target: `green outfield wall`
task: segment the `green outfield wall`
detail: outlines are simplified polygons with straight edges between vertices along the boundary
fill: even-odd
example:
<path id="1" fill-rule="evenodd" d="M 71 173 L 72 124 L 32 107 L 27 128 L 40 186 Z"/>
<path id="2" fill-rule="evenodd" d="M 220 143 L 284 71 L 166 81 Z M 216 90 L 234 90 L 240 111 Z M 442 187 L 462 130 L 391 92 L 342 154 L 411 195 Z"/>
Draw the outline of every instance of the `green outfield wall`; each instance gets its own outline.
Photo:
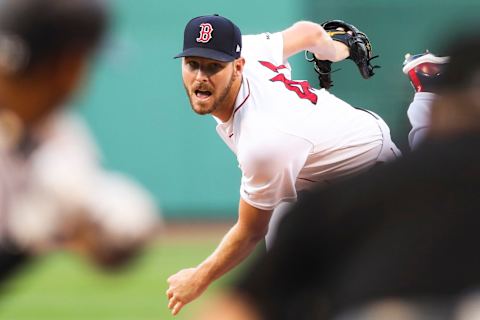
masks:
<path id="1" fill-rule="evenodd" d="M 151 190 L 167 218 L 230 218 L 235 216 L 238 201 L 240 172 L 234 156 L 216 134 L 214 120 L 208 116 L 199 116 L 192 113 L 181 82 L 180 61 L 171 58 L 181 50 L 184 24 L 191 18 L 198 15 L 216 13 L 227 16 L 237 23 L 244 33 L 275 32 L 287 27 L 297 20 L 306 19 L 318 21 L 339 18 L 355 23 L 369 35 L 380 58 L 378 62 L 382 67 L 374 78 L 368 81 L 362 80 L 352 62 L 339 63 L 342 70 L 334 74 L 335 85 L 332 92 L 354 105 L 372 109 L 382 115 L 391 127 L 394 138 L 401 146 L 405 146 L 408 124 L 405 114 L 408 103 L 412 96 L 411 88 L 401 72 L 401 63 L 406 52 L 417 52 L 429 48 L 436 51 L 439 39 L 447 38 L 450 25 L 463 23 L 479 17 L 480 5 L 477 1 L 354 1 L 272 1 L 202 1 L 117 0 L 112 2 L 115 14 L 115 21 L 111 36 L 98 58 L 94 75 L 90 78 L 84 94 L 77 100 L 80 112 L 85 116 L 99 142 L 107 168 L 126 172 Z M 299 56 L 292 61 L 294 78 L 311 80 L 315 86 L 317 82 L 309 65 Z"/>

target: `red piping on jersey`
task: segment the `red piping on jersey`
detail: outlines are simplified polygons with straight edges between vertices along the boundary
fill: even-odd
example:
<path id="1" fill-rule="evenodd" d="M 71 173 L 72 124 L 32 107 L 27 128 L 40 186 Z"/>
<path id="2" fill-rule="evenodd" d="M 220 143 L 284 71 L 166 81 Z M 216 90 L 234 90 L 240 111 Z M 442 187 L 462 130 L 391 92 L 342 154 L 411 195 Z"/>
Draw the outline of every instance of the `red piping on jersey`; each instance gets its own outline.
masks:
<path id="1" fill-rule="evenodd" d="M 250 87 L 248 79 L 246 80 L 248 89 L 248 93 L 244 100 L 243 101 L 238 107 L 234 109 L 232 117 L 232 121 L 234 117 L 236 112 L 242 107 L 250 96 Z M 230 139 L 234 134 L 235 133 L 231 133 L 229 136 Z"/>
<path id="2" fill-rule="evenodd" d="M 248 79 L 246 80 L 248 88 L 248 93 L 243 102 L 233 111 L 233 116 L 231 117 L 234 117 L 235 113 L 242 107 L 250 96 L 250 87 Z"/>

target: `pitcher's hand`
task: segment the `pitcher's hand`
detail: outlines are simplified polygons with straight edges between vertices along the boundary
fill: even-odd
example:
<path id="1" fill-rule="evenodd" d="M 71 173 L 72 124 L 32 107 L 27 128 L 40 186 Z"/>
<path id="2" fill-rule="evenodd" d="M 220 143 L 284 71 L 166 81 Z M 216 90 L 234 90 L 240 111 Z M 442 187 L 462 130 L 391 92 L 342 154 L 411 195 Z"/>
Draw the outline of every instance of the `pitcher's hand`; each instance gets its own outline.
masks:
<path id="1" fill-rule="evenodd" d="M 188 303 L 199 297 L 208 286 L 208 283 L 198 275 L 196 268 L 187 268 L 189 269 L 184 269 L 169 277 L 167 281 L 169 285 L 169 287 L 166 293 L 169 300 L 168 307 L 174 316 Z"/>

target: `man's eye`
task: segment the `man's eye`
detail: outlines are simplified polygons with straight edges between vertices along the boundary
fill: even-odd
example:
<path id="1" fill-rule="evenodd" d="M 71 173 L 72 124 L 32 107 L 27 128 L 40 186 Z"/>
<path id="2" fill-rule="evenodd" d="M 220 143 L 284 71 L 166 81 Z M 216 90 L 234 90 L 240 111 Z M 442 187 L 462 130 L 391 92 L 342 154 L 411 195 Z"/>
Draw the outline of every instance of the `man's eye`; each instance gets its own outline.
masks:
<path id="1" fill-rule="evenodd" d="M 188 63 L 187 61 L 187 66 L 188 64 L 189 68 L 194 69 L 198 69 L 199 65 L 197 62 L 193 61 L 189 61 Z"/>
<path id="2" fill-rule="evenodd" d="M 215 73 L 221 70 L 223 67 L 222 65 L 218 64 L 214 63 L 216 64 L 210 64 L 208 67 L 208 71 L 211 73 Z"/>

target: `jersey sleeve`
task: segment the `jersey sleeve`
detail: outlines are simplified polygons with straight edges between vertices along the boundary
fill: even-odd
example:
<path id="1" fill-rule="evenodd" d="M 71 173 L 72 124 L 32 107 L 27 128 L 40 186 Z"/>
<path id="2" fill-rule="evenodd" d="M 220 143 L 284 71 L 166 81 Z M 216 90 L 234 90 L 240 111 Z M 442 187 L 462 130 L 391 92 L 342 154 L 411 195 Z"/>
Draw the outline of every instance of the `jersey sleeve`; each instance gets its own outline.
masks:
<path id="1" fill-rule="evenodd" d="M 263 60 L 268 61 L 274 63 L 278 65 L 284 64 L 286 61 L 283 60 L 283 36 L 281 32 L 275 33 L 265 33 L 254 35 L 249 35 L 243 36 L 242 40 L 243 46 L 242 51 L 242 55 L 247 61 L 251 59 L 256 60 Z"/>
<path id="2" fill-rule="evenodd" d="M 420 92 L 415 94 L 414 99 L 410 105 L 407 112 L 408 117 L 412 127 L 408 137 L 409 143 L 411 149 L 415 149 L 425 138 L 430 126 L 431 106 L 436 94 L 425 92 Z"/>
<path id="3" fill-rule="evenodd" d="M 238 155 L 239 163 L 242 173 L 240 192 L 242 199 L 254 207 L 264 210 L 272 210 L 281 202 L 291 202 L 296 200 L 297 195 L 295 185 L 297 177 L 313 147 L 309 141 L 299 137 L 283 133 L 276 132 L 273 136 L 266 133 L 249 147 L 247 152 Z"/>

